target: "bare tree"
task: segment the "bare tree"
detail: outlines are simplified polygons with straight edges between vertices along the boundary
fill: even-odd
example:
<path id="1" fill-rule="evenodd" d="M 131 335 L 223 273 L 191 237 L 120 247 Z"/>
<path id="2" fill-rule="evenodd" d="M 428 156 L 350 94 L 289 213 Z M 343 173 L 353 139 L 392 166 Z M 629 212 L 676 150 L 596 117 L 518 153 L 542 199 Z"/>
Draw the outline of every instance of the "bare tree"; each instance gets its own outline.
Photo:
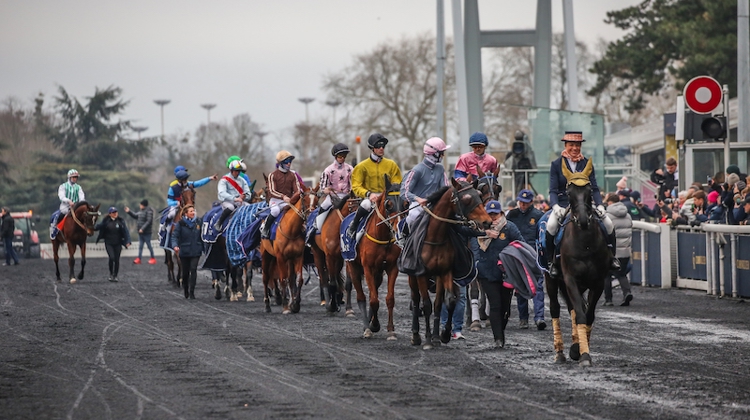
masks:
<path id="1" fill-rule="evenodd" d="M 423 34 L 416 37 L 383 43 L 370 52 L 354 57 L 354 62 L 342 71 L 324 77 L 323 90 L 342 102 L 352 127 L 360 131 L 363 141 L 372 132 L 380 132 L 389 139 L 390 155 L 400 162 L 418 162 L 422 143 L 435 133 L 436 97 L 436 56 L 434 35 Z M 455 82 L 452 63 L 446 63 L 446 91 L 450 96 Z M 452 103 L 449 95 L 445 103 Z M 452 43 L 447 47 L 452 50 Z"/>

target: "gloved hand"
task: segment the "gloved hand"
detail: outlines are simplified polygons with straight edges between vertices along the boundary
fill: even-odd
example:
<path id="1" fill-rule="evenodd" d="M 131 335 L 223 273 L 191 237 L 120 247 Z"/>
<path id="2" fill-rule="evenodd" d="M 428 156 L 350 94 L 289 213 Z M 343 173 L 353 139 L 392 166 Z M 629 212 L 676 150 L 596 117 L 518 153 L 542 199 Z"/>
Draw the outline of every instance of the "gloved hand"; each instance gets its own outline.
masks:
<path id="1" fill-rule="evenodd" d="M 558 219 L 560 219 L 564 218 L 566 210 L 567 209 L 563 208 L 557 204 L 556 203 L 553 207 L 552 212 L 556 215 Z"/>
<path id="2" fill-rule="evenodd" d="M 600 218 L 603 218 L 606 214 L 606 210 L 604 206 L 600 204 L 596 208 L 597 213 Z"/>

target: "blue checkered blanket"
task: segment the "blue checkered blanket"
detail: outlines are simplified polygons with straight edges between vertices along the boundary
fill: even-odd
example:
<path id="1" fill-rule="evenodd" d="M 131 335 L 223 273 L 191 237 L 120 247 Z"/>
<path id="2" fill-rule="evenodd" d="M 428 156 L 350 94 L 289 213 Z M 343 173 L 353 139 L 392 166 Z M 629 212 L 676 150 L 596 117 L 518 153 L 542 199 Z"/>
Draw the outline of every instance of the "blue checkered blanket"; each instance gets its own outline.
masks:
<path id="1" fill-rule="evenodd" d="M 256 220 L 258 212 L 268 205 L 264 202 L 242 206 L 235 211 L 224 233 L 226 240 L 227 254 L 233 266 L 244 264 L 247 260 L 247 256 L 243 248 L 238 240 L 244 231 Z"/>

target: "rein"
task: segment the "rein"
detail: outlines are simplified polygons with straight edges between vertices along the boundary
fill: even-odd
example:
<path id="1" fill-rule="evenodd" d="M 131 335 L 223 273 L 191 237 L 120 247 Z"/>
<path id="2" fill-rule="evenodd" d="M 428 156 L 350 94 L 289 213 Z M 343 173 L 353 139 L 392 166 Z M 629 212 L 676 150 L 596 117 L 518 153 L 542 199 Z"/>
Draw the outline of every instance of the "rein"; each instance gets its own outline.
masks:
<path id="1" fill-rule="evenodd" d="M 76 214 L 75 210 L 71 210 L 71 213 L 72 217 L 76 224 L 86 231 L 88 232 L 88 228 L 82 223 L 79 220 L 76 215 Z M 92 212 L 86 211 L 90 215 L 99 215 L 102 213 L 98 212 Z"/>
<path id="2" fill-rule="evenodd" d="M 365 236 L 370 240 L 375 243 L 381 245 L 387 245 L 391 243 L 395 242 L 395 233 L 391 224 L 389 222 L 388 226 L 391 233 L 391 238 L 388 240 L 380 240 L 375 238 L 368 233 L 370 232 L 365 232 Z M 377 205 L 374 209 L 377 215 L 381 220 L 376 226 L 378 226 L 382 223 L 386 221 L 386 219 L 380 211 Z M 384 196 L 383 200 L 387 199 Z"/>

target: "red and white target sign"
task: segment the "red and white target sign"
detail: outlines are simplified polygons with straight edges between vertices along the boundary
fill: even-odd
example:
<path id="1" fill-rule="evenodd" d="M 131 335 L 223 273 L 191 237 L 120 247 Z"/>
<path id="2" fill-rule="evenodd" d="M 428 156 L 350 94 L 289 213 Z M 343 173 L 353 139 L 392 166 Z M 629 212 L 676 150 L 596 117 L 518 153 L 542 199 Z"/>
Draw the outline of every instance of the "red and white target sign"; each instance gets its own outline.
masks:
<path id="1" fill-rule="evenodd" d="M 700 114 L 707 114 L 715 109 L 722 103 L 723 95 L 721 85 L 713 78 L 706 76 L 699 76 L 688 81 L 684 88 L 683 95 L 686 105 L 694 112 Z"/>

